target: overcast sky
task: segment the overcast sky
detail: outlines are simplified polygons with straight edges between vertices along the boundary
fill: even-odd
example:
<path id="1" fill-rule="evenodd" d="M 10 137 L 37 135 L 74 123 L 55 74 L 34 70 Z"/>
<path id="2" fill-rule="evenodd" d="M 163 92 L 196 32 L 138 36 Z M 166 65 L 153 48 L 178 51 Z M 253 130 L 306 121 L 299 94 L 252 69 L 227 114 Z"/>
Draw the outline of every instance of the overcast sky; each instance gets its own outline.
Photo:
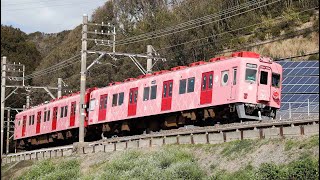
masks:
<path id="1" fill-rule="evenodd" d="M 72 29 L 78 25 L 82 23 L 82 14 L 88 14 L 90 18 L 94 10 L 105 3 L 108 0 L 1 0 L 1 24 L 7 25 L 11 25 L 16 28 L 19 28 L 26 33 L 30 33 L 38 31 L 48 33 L 54 33 Z"/>

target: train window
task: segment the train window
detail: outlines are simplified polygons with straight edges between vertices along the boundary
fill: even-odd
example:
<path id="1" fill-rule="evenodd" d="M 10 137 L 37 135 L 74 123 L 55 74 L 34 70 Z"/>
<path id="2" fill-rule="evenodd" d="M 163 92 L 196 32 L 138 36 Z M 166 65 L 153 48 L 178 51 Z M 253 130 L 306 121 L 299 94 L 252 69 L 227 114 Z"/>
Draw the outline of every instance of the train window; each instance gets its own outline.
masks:
<path id="1" fill-rule="evenodd" d="M 256 80 L 256 76 L 257 70 L 253 69 L 251 69 L 247 68 L 246 71 L 245 75 L 245 79 L 246 81 L 255 82 Z"/>
<path id="2" fill-rule="evenodd" d="M 187 83 L 186 79 L 181 79 L 183 80 L 180 80 L 179 90 L 179 94 L 184 94 L 186 91 L 186 83 Z"/>
<path id="3" fill-rule="evenodd" d="M 132 94 L 133 96 L 132 92 L 130 92 L 129 97 L 130 105 L 132 102 Z"/>
<path id="4" fill-rule="evenodd" d="M 136 90 L 134 94 L 134 102 L 137 102 L 138 91 Z"/>
<path id="5" fill-rule="evenodd" d="M 34 122 L 35 115 L 32 115 L 32 124 L 33 126 Z"/>
<path id="6" fill-rule="evenodd" d="M 47 111 L 44 111 L 44 122 L 46 122 L 47 118 Z"/>
<path id="7" fill-rule="evenodd" d="M 264 71 L 261 71 L 260 78 L 260 84 L 262 84 L 267 85 L 268 83 L 268 72 Z"/>
<path id="8" fill-rule="evenodd" d="M 222 71 L 221 80 L 221 84 L 222 86 L 226 86 L 228 82 L 228 78 L 229 80 L 228 75 L 229 71 Z"/>
<path id="9" fill-rule="evenodd" d="M 107 104 L 108 96 L 106 94 L 104 101 L 104 109 L 106 109 L 107 108 Z"/>
<path id="10" fill-rule="evenodd" d="M 99 109 L 103 109 L 104 96 L 102 94 L 100 97 Z"/>
<path id="11" fill-rule="evenodd" d="M 95 99 L 91 99 L 90 102 L 89 106 L 89 110 L 92 111 L 95 109 Z"/>
<path id="12" fill-rule="evenodd" d="M 232 69 L 234 70 L 233 73 L 233 85 L 236 85 L 236 81 L 237 77 L 236 79 L 237 72 L 237 69 Z"/>
<path id="13" fill-rule="evenodd" d="M 51 120 L 50 119 L 50 110 L 48 110 L 47 113 L 48 113 L 47 116 L 47 121 Z"/>
<path id="14" fill-rule="evenodd" d="M 156 99 L 157 87 L 157 85 L 153 85 L 155 86 L 151 86 L 151 94 L 150 99 Z"/>
<path id="15" fill-rule="evenodd" d="M 279 88 L 280 86 L 280 74 L 272 73 L 272 86 L 275 87 Z"/>
<path id="16" fill-rule="evenodd" d="M 163 95 L 163 97 L 166 97 L 167 91 L 167 86 L 168 85 L 164 84 Z"/>
<path id="17" fill-rule="evenodd" d="M 33 116 L 29 116 L 29 125 L 31 125 L 32 117 Z"/>
<path id="18" fill-rule="evenodd" d="M 173 86 L 172 88 L 173 84 L 174 83 L 170 82 L 169 87 L 169 97 L 173 96 L 172 95 L 172 90 Z"/>
<path id="19" fill-rule="evenodd" d="M 53 119 L 57 119 L 57 113 L 58 115 L 57 108 L 55 106 L 53 114 Z"/>
<path id="20" fill-rule="evenodd" d="M 69 106 L 65 106 L 65 110 L 64 117 L 67 117 L 68 107 Z"/>
<path id="21" fill-rule="evenodd" d="M 112 104 L 113 108 L 115 106 L 117 106 L 117 104 L 118 94 L 113 94 L 113 99 Z"/>
<path id="22" fill-rule="evenodd" d="M 60 112 L 60 118 L 63 118 L 64 107 L 61 107 Z"/>
<path id="23" fill-rule="evenodd" d="M 144 101 L 150 100 L 149 99 L 149 95 L 150 87 L 144 87 L 143 100 Z"/>
<path id="24" fill-rule="evenodd" d="M 211 73 L 209 76 L 209 81 L 208 88 L 210 88 L 211 89 L 213 85 L 213 75 Z"/>
<path id="25" fill-rule="evenodd" d="M 193 92 L 194 92 L 195 77 L 191 77 L 193 78 L 188 78 L 188 86 L 187 91 L 188 93 Z"/>
<path id="26" fill-rule="evenodd" d="M 118 105 L 122 105 L 123 104 L 124 96 L 124 92 L 120 92 L 122 93 L 119 93 L 119 100 Z"/>
<path id="27" fill-rule="evenodd" d="M 202 90 L 205 90 L 206 88 L 206 83 L 207 79 L 206 81 L 206 75 L 203 75 L 202 86 Z"/>

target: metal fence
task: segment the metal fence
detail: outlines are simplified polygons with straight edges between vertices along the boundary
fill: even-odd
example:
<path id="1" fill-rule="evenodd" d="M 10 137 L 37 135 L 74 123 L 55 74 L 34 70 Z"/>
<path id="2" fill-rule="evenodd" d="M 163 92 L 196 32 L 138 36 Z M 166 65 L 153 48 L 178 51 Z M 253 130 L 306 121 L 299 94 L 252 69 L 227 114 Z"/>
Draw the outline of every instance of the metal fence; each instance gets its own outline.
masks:
<path id="1" fill-rule="evenodd" d="M 282 107 L 283 106 L 287 107 L 284 109 L 282 108 L 278 111 L 277 115 L 277 119 L 284 119 L 301 118 L 311 116 L 318 116 L 319 118 L 319 102 L 311 102 L 308 100 L 305 102 L 290 102 L 282 103 Z"/>

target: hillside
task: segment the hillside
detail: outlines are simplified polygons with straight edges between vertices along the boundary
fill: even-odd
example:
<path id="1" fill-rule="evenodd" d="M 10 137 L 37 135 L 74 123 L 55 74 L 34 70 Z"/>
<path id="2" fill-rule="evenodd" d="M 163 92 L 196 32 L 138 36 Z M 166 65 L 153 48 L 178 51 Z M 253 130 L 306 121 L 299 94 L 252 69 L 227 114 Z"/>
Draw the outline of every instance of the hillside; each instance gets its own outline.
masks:
<path id="1" fill-rule="evenodd" d="M 145 40 L 146 35 L 142 36 L 137 40 L 123 41 L 126 39 L 150 32 L 159 31 L 195 19 L 226 10 L 247 2 L 249 0 L 200 0 L 196 1 L 192 0 L 150 1 L 146 0 L 128 1 L 124 0 L 116 1 L 107 1 L 104 6 L 98 7 L 90 19 L 91 22 L 109 22 L 116 25 L 118 44 L 116 48 L 117 52 L 145 53 L 147 44 L 151 44 L 163 57 L 167 58 L 167 62 L 157 62 L 153 71 L 167 69 L 180 65 L 186 65 L 192 62 L 209 59 L 214 56 L 227 55 L 233 51 L 250 50 L 275 58 L 301 55 L 318 50 L 319 42 L 319 20 L 318 10 L 319 2 L 315 0 L 285 0 L 266 5 L 260 8 L 247 8 L 241 11 L 232 13 L 230 17 L 226 15 L 218 16 L 208 21 L 194 25 L 189 25 L 174 32 L 169 31 L 160 37 L 155 37 Z M 28 35 L 27 40 L 35 45 L 43 58 L 37 64 L 36 71 L 50 67 L 58 63 L 80 54 L 81 48 L 81 24 L 73 30 L 54 34 L 33 33 Z M 113 81 L 122 81 L 127 78 L 141 75 L 138 69 L 129 58 L 122 58 L 118 61 L 114 61 L 110 58 L 105 58 L 102 62 L 110 62 L 117 66 L 103 65 L 96 65 L 89 71 L 87 79 L 87 87 L 102 87 Z M 33 78 L 32 83 L 38 85 L 47 85 L 56 86 L 58 77 L 62 78 L 68 84 L 68 88 L 74 92 L 79 91 L 80 65 L 80 55 L 68 62 L 61 70 L 55 71 Z M 50 99 L 45 93 L 38 93 L 31 96 L 34 105 Z M 88 56 L 88 64 L 98 56 Z M 102 45 L 94 49 L 110 50 Z M 146 60 L 140 59 L 141 65 L 146 66 Z M 92 41 L 88 46 L 90 50 L 94 45 Z M 318 56 L 314 56 L 310 59 L 318 59 Z"/>
<path id="2" fill-rule="evenodd" d="M 73 156 L 65 158 L 58 158 L 50 160 L 34 161 L 25 161 L 16 163 L 8 164 L 1 168 L 2 172 L 1 178 L 4 179 L 109 179 L 144 179 L 148 180 L 153 179 L 214 179 L 231 180 L 236 179 L 240 180 L 255 179 L 259 180 L 272 179 L 302 179 L 315 180 L 319 178 L 319 135 L 311 137 L 302 137 L 294 139 L 244 140 L 212 145 L 169 145 L 159 148 L 131 150 L 121 152 L 87 154 L 82 156 Z"/>

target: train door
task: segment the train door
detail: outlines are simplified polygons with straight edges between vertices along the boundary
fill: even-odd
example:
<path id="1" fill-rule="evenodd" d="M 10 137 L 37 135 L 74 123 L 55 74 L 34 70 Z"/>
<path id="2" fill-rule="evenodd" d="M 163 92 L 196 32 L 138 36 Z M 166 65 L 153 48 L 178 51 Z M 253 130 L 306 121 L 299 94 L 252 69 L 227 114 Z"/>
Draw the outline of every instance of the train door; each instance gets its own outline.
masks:
<path id="1" fill-rule="evenodd" d="M 211 72 L 206 72 L 202 74 L 201 92 L 200 97 L 200 104 L 207 104 L 212 102 L 212 95 L 213 79 L 213 71 L 209 71 Z"/>
<path id="2" fill-rule="evenodd" d="M 41 117 L 41 111 L 39 111 L 38 113 L 37 111 L 37 116 L 36 129 L 36 133 L 40 133 Z"/>
<path id="3" fill-rule="evenodd" d="M 260 66 L 258 75 L 259 74 L 257 95 L 257 100 L 260 101 L 270 101 L 271 85 L 271 73 L 272 73 L 270 68 L 265 66 Z"/>
<path id="4" fill-rule="evenodd" d="M 132 116 L 136 115 L 137 104 L 138 92 L 138 87 L 134 88 L 131 88 L 129 92 L 129 97 L 128 112 L 128 116 Z"/>
<path id="5" fill-rule="evenodd" d="M 57 120 L 57 116 L 58 112 L 56 111 L 58 111 L 58 107 L 54 107 L 53 110 L 53 115 L 52 126 L 52 130 L 56 130 Z"/>
<path id="6" fill-rule="evenodd" d="M 22 136 L 25 136 L 26 128 L 26 122 L 27 116 L 23 116 L 22 129 Z"/>
<path id="7" fill-rule="evenodd" d="M 169 81 L 164 81 L 163 84 L 162 100 L 161 107 L 161 111 L 170 110 L 171 110 L 172 100 L 173 81 L 174 80 L 167 80 Z"/>
<path id="8" fill-rule="evenodd" d="M 70 118 L 70 122 L 69 126 L 72 127 L 75 125 L 75 118 L 76 106 L 76 102 L 75 101 L 71 103 Z"/>
<path id="9" fill-rule="evenodd" d="M 232 78 L 231 76 L 232 80 L 231 85 L 231 89 L 230 100 L 234 100 L 236 95 L 236 91 L 237 79 L 237 67 L 234 67 L 233 69 Z"/>
<path id="10" fill-rule="evenodd" d="M 107 104 L 108 95 L 106 94 L 102 94 L 104 95 L 100 95 L 100 101 L 99 110 L 98 121 L 101 121 L 106 120 Z"/>

